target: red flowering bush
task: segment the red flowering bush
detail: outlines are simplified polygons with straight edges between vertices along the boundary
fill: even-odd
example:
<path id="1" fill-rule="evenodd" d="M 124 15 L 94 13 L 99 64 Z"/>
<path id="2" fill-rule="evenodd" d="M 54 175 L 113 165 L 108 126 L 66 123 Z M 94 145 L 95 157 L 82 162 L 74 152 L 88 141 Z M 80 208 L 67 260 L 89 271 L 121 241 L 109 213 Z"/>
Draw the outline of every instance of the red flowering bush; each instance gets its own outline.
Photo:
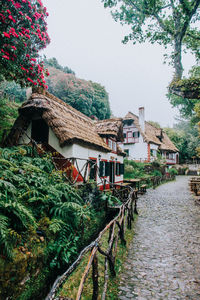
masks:
<path id="1" fill-rule="evenodd" d="M 46 82 L 44 78 L 44 73 L 48 76 L 48 72 L 44 67 L 43 63 L 40 60 L 39 53 L 38 55 L 39 50 L 44 49 L 50 41 L 47 31 L 47 27 L 46 18 L 48 14 L 45 8 L 40 0 L 4 0 L 0 2 L 0 74 L 3 75 L 6 80 L 14 80 L 24 86 L 40 86 L 46 88 Z"/>

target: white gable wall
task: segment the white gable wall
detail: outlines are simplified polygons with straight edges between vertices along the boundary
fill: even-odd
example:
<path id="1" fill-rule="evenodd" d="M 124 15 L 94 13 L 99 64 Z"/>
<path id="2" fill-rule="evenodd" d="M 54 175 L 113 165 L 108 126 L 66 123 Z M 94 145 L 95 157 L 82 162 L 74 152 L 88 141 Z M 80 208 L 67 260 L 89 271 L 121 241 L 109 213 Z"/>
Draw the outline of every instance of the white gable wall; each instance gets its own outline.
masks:
<path id="1" fill-rule="evenodd" d="M 148 156 L 148 144 L 145 142 L 144 141 L 142 136 L 139 137 L 139 141 L 138 143 L 130 144 L 124 144 L 124 150 L 129 149 L 129 155 L 128 159 L 139 160 L 147 160 Z"/>

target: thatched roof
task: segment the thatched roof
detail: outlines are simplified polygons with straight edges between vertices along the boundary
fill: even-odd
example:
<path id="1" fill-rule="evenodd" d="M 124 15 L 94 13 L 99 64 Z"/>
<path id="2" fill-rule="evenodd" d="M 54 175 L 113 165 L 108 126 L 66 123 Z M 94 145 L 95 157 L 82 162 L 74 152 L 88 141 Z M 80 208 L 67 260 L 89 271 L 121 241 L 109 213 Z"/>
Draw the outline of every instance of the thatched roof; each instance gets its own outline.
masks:
<path id="1" fill-rule="evenodd" d="M 133 120 L 136 127 L 139 131 L 147 143 L 153 143 L 159 146 L 159 149 L 164 150 L 172 151 L 173 152 L 177 152 L 179 151 L 172 142 L 167 135 L 161 128 L 157 128 L 149 123 L 145 121 L 145 131 L 143 132 L 139 124 L 139 117 L 134 114 L 130 112 L 127 112 L 129 113 L 125 116 L 124 120 Z"/>
<path id="2" fill-rule="evenodd" d="M 112 151 L 100 136 L 97 131 L 94 121 L 85 115 L 70 106 L 61 100 L 52 95 L 47 92 L 42 93 L 44 94 L 33 93 L 31 97 L 28 101 L 23 104 L 19 110 L 19 116 L 14 125 L 9 136 L 9 141 L 12 141 L 12 144 L 17 144 L 21 134 L 21 127 L 25 130 L 28 126 L 31 120 L 35 114 L 40 114 L 41 118 L 45 121 L 52 130 L 57 137 L 59 141 L 61 147 L 74 142 L 89 145 L 107 152 Z"/>
<path id="3" fill-rule="evenodd" d="M 109 119 L 96 121 L 96 125 L 97 131 L 100 136 L 105 137 L 111 136 L 115 138 L 117 142 L 123 142 L 124 138 L 123 137 L 123 127 L 122 118 L 111 118 L 113 119 Z"/>
<path id="4" fill-rule="evenodd" d="M 167 135 L 163 130 L 163 137 L 162 142 L 160 148 L 162 150 L 166 150 L 174 152 L 179 152 L 179 151 Z"/>

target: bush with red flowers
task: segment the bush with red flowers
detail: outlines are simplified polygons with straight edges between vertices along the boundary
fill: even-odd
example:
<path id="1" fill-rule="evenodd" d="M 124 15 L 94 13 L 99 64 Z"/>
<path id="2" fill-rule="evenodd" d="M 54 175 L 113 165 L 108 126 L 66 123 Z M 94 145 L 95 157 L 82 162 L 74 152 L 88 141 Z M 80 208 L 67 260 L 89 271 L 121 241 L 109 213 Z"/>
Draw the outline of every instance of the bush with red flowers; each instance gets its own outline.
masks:
<path id="1" fill-rule="evenodd" d="M 13 80 L 23 86 L 40 86 L 44 88 L 47 88 L 44 76 L 48 75 L 48 71 L 44 68 L 44 64 L 40 61 L 39 50 L 43 49 L 49 44 L 50 40 L 47 31 L 46 17 L 48 16 L 46 9 L 43 5 L 41 0 L 8 0 L 0 2 L 0 74 L 7 80 Z"/>

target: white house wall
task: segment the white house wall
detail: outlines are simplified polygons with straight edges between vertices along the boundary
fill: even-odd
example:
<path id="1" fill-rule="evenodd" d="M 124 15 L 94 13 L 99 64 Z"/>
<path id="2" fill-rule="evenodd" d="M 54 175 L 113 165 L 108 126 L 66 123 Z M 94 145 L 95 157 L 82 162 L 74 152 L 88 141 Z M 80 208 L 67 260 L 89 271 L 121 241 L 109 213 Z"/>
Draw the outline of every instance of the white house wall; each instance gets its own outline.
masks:
<path id="1" fill-rule="evenodd" d="M 130 144 L 124 144 L 124 150 L 129 149 L 129 159 L 138 160 L 147 160 L 148 156 L 148 147 L 147 143 L 143 141 L 143 137 L 141 136 L 139 137 L 139 141 L 138 143 Z"/>
<path id="2" fill-rule="evenodd" d="M 73 154 L 73 145 L 71 144 L 64 147 L 60 147 L 59 141 L 55 134 L 54 133 L 50 127 L 49 130 L 49 138 L 48 142 L 51 147 L 52 147 L 58 152 L 65 157 L 72 158 L 70 157 L 74 157 Z"/>
<path id="3" fill-rule="evenodd" d="M 150 143 L 150 149 L 154 150 L 158 150 L 158 145 Z"/>
<path id="4" fill-rule="evenodd" d="M 101 160 L 112 161 L 116 162 L 123 163 L 123 156 L 118 156 L 117 154 L 113 153 L 109 153 L 98 150 L 95 150 L 88 147 L 90 146 L 82 146 L 78 144 L 73 144 L 67 145 L 63 147 L 60 146 L 58 139 L 50 127 L 49 129 L 49 137 L 48 142 L 51 147 L 52 147 L 63 156 L 66 158 L 80 158 L 80 160 L 78 160 L 79 170 L 81 170 L 85 164 L 89 157 L 90 158 L 96 158 L 97 160 L 97 164 L 99 167 L 99 155 L 101 155 Z M 19 144 L 28 144 L 30 141 L 31 134 L 32 122 L 31 122 L 27 130 L 26 129 L 26 134 L 23 134 L 19 141 Z M 115 182 L 122 182 L 123 180 L 123 175 L 117 176 L 115 174 Z M 99 184 L 102 182 L 98 175 L 97 178 L 97 183 Z M 109 180 L 109 176 L 103 178 L 107 180 L 108 182 Z M 82 171 L 82 175 L 84 175 L 84 171 Z"/>
<path id="5" fill-rule="evenodd" d="M 78 144 L 73 144 L 73 156 L 74 158 L 87 159 L 85 160 L 78 160 L 79 169 L 81 170 L 84 166 L 85 163 L 88 158 L 96 158 L 97 160 L 97 165 L 99 168 L 100 160 L 112 161 L 115 162 L 117 158 L 117 162 L 123 163 L 123 157 L 118 155 L 114 153 L 107 153 L 99 150 L 95 150 L 88 147 L 82 146 Z M 123 175 L 117 176 L 115 174 L 115 182 L 119 182 L 123 181 Z M 99 186 L 102 182 L 98 175 L 97 177 L 97 184 L 99 184 Z M 104 178 L 108 183 L 109 181 L 109 176 L 105 177 Z M 99 156 L 100 154 L 101 158 L 99 160 Z"/>

